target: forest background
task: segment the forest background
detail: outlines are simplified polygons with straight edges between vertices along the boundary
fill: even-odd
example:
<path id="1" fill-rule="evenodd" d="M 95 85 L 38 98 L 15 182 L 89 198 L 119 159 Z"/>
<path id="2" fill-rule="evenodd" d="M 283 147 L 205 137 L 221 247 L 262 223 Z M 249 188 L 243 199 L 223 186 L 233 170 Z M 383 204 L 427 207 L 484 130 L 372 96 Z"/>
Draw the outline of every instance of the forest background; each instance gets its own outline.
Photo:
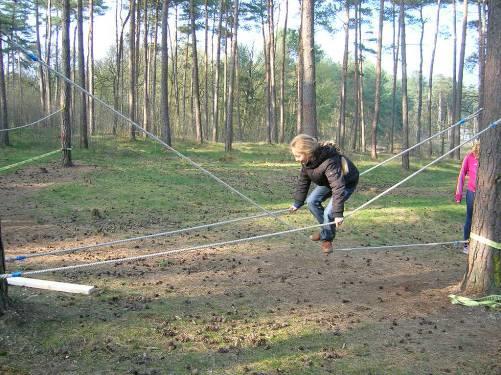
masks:
<path id="1" fill-rule="evenodd" d="M 70 2 L 70 62 L 72 78 L 82 86 L 169 143 L 171 138 L 227 142 L 240 141 L 278 143 L 288 142 L 297 132 L 310 131 L 308 126 L 315 126 L 315 133 L 321 138 L 334 140 L 346 151 L 371 151 L 376 158 L 376 150 L 393 152 L 406 144 L 413 144 L 475 110 L 481 103 L 477 88 L 484 83 L 475 78 L 482 70 L 485 51 L 485 4 L 481 2 L 445 2 L 323 1 L 314 3 L 315 34 L 314 73 L 316 117 L 313 122 L 305 113 L 303 81 L 308 74 L 300 52 L 306 42 L 299 2 L 279 1 L 120 1 L 113 2 L 98 0 Z M 59 109 L 60 83 L 57 76 L 29 64 L 19 50 L 4 43 L 6 88 L 9 99 L 5 107 L 8 114 L 2 117 L 9 127 L 51 114 Z M 0 10 L 3 33 L 22 42 L 55 69 L 61 71 L 61 20 L 63 4 L 60 0 L 4 2 Z M 93 136 L 119 135 L 134 138 L 136 133 L 111 112 L 96 104 L 92 98 L 79 99 L 80 93 L 74 91 L 72 97 L 72 141 L 84 147 L 99 140 Z M 446 135 L 420 152 L 429 156 L 459 143 L 461 135 L 458 131 Z M 162 62 L 162 18 L 165 12 L 167 61 Z M 165 100 L 161 96 L 163 71 L 168 78 Z M 469 134 L 479 125 L 475 122 L 463 128 L 463 136 Z M 233 39 L 236 43 L 235 64 L 231 52 Z M 379 65 L 383 68 L 379 79 L 381 90 L 377 93 Z"/>

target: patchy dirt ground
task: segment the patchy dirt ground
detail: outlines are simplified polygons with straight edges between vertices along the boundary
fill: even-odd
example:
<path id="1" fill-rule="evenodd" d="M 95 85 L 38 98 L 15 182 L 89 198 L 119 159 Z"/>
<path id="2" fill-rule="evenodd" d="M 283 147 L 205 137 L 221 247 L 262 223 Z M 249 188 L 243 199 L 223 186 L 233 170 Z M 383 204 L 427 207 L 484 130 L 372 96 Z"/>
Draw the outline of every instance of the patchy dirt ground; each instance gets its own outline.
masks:
<path id="1" fill-rule="evenodd" d="M 315 244 L 293 235 L 282 238 L 177 254 L 166 257 L 43 275 L 47 279 L 95 285 L 99 291 L 90 297 L 11 287 L 12 306 L 9 312 L 0 319 L 0 372 L 7 374 L 176 374 L 180 373 L 319 374 L 501 374 L 501 312 L 451 305 L 447 298 L 463 275 L 466 258 L 457 248 L 441 248 L 377 251 L 336 252 L 326 258 Z M 133 236 L 137 233 L 101 233 L 91 226 L 48 218 L 41 224 L 33 215 L 37 202 L 32 199 L 33 192 L 52 183 L 68 180 L 84 180 L 93 167 L 62 169 L 52 165 L 44 169 L 30 168 L 2 177 L 0 188 L 3 235 L 8 256 L 88 244 Z M 132 243 L 59 257 L 33 258 L 22 265 L 26 270 L 52 267 L 159 251 L 263 233 L 284 228 L 261 221 L 239 224 L 232 234 L 225 228 Z M 359 245 L 346 240 L 341 232 L 336 247 Z M 151 233 L 153 228 L 137 228 L 136 232 Z"/>

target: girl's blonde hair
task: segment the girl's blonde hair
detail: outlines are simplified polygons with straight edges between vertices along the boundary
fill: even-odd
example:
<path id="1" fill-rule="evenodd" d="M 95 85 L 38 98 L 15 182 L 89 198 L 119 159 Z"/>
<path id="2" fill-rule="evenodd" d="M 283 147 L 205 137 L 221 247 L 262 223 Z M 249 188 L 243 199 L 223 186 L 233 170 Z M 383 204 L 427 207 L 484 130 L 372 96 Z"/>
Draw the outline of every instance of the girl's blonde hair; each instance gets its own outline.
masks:
<path id="1" fill-rule="evenodd" d="M 316 138 L 313 137 L 306 134 L 300 134 L 293 138 L 290 144 L 291 152 L 304 155 L 308 158 L 310 158 L 318 148 L 320 145 Z"/>
<path id="2" fill-rule="evenodd" d="M 474 140 L 471 151 L 478 160 L 480 149 L 480 141 L 476 140 L 475 142 Z"/>

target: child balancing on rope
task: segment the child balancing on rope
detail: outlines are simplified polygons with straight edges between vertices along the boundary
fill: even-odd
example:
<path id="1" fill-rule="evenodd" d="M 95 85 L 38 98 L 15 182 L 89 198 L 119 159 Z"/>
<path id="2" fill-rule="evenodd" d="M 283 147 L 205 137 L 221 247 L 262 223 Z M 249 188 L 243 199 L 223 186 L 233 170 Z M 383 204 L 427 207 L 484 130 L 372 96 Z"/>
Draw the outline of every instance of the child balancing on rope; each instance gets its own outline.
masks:
<path id="1" fill-rule="evenodd" d="M 315 138 L 305 134 L 299 134 L 290 143 L 291 151 L 296 161 L 301 163 L 301 170 L 294 197 L 295 201 L 289 210 L 292 214 L 298 210 L 305 202 L 313 215 L 320 224 L 329 223 L 334 224 L 322 226 L 321 231 L 310 236 L 312 241 L 322 241 L 321 246 L 323 252 L 327 255 L 333 251 L 332 241 L 335 237 L 336 230 L 343 222 L 344 203 L 354 191 L 358 183 L 359 173 L 354 164 L 347 158 L 341 154 L 339 149 L 334 143 L 326 142 L 321 143 Z M 311 182 L 317 185 L 307 197 Z M 332 197 L 324 209 L 322 203 L 330 197 Z"/>

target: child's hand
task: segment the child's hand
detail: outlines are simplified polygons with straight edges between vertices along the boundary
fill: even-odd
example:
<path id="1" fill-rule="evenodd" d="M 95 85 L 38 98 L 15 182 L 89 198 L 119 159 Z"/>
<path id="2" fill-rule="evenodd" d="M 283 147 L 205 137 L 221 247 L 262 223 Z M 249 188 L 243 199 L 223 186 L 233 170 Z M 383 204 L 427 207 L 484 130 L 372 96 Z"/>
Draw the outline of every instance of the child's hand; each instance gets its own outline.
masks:
<path id="1" fill-rule="evenodd" d="M 293 205 L 289 208 L 289 213 L 294 213 L 299 209 Z"/>
<path id="2" fill-rule="evenodd" d="M 462 195 L 461 194 L 457 194 L 456 193 L 455 198 L 456 203 L 461 203 L 462 197 Z"/>
<path id="3" fill-rule="evenodd" d="M 339 228 L 342 224 L 344 222 L 344 218 L 342 217 L 336 217 L 335 219 L 334 217 L 334 222 L 337 228 Z"/>

